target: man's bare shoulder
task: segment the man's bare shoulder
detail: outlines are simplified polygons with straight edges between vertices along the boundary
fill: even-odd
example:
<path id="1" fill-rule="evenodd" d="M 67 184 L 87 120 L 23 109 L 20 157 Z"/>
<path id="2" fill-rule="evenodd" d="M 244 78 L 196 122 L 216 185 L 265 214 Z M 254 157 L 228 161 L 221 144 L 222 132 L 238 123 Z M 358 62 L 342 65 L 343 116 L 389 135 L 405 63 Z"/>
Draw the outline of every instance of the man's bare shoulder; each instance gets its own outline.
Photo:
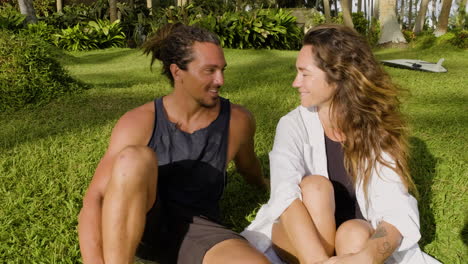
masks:
<path id="1" fill-rule="evenodd" d="M 250 123 L 255 122 L 252 114 L 249 110 L 242 106 L 237 104 L 233 104 L 232 102 L 231 107 L 231 120 L 237 123 L 244 123 L 247 125 Z"/>
<path id="2" fill-rule="evenodd" d="M 254 117 L 251 112 L 244 107 L 240 105 L 236 104 L 231 104 L 231 127 L 235 126 L 236 133 L 240 133 L 242 135 L 249 136 L 253 134 L 255 130 L 255 121 Z"/>
<path id="3" fill-rule="evenodd" d="M 125 145 L 137 145 L 146 144 L 150 136 L 154 126 L 154 115 L 155 117 L 154 102 L 150 102 L 143 105 L 133 109 L 127 112 L 119 119 L 114 128 L 112 132 L 112 137 L 111 141 L 119 140 L 125 142 Z"/>

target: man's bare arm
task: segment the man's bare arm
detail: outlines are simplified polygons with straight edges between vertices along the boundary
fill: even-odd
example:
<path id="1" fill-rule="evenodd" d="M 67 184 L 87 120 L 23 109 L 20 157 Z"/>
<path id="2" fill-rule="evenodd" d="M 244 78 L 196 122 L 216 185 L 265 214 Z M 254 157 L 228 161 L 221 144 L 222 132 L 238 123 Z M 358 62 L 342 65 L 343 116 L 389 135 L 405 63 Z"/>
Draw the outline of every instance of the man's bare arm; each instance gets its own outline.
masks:
<path id="1" fill-rule="evenodd" d="M 253 117 L 247 110 L 240 108 L 235 118 L 239 121 L 236 122 L 239 129 L 236 131 L 240 134 L 238 138 L 240 139 L 239 148 L 235 156 L 234 160 L 237 169 L 249 184 L 264 188 L 268 188 L 268 182 L 263 176 L 261 165 L 259 160 L 255 153 L 254 146 L 254 138 L 256 126 L 255 121 Z"/>
<path id="2" fill-rule="evenodd" d="M 149 139 L 149 136 L 153 126 L 154 113 L 148 112 L 146 105 L 138 108 L 127 113 L 119 120 L 113 130 L 108 148 L 104 156 L 99 163 L 92 180 L 83 200 L 83 206 L 80 212 L 78 230 L 79 236 L 80 248 L 84 264 L 91 263 L 104 263 L 102 247 L 102 218 L 101 214 L 102 208 L 102 204 L 106 188 L 111 176 L 114 160 L 118 153 L 126 147 L 132 145 L 145 145 Z"/>

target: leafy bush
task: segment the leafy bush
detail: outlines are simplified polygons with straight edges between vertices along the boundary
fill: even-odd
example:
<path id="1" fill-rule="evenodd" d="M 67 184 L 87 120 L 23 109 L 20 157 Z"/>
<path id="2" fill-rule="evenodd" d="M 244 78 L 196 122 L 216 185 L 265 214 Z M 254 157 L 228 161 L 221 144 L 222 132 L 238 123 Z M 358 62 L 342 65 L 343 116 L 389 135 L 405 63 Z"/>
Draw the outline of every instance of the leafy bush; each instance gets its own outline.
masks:
<path id="1" fill-rule="evenodd" d="M 451 44 L 460 48 L 464 49 L 468 49 L 468 30 L 464 29 L 466 30 L 456 30 L 452 33 L 454 33 L 454 36 L 450 41 Z"/>
<path id="2" fill-rule="evenodd" d="M 51 46 L 39 38 L 31 35 L 19 34 L 14 34 L 10 31 L 0 30 L 0 111 L 22 108 L 28 105 L 41 105 L 47 103 L 52 99 L 70 93 L 76 92 L 86 88 L 87 86 L 73 79 L 51 55 Z"/>
<path id="3" fill-rule="evenodd" d="M 421 49 L 425 49 L 430 48 L 436 44 L 436 41 L 437 39 L 432 33 L 428 32 L 424 32 L 416 37 L 416 38 L 413 42 L 412 46 L 415 48 Z"/>
<path id="4" fill-rule="evenodd" d="M 23 28 L 24 28 L 24 23 L 26 16 L 23 15 L 15 9 L 15 8 L 8 4 L 4 5 L 0 5 L 0 30 L 2 29 L 9 30 L 15 32 L 17 32 Z"/>
<path id="5" fill-rule="evenodd" d="M 377 44 L 380 34 L 380 30 L 379 21 L 375 19 L 370 23 L 365 17 L 364 12 L 358 12 L 356 13 L 352 13 L 352 20 L 354 25 L 354 29 L 362 35 L 366 37 L 368 41 L 371 46 L 375 46 Z M 313 25 L 320 25 L 326 23 L 324 15 L 321 13 L 317 12 L 312 16 Z M 343 15 L 341 11 L 338 16 L 332 17 L 331 24 L 344 24 Z"/>
<path id="6" fill-rule="evenodd" d="M 23 31 L 24 34 L 27 34 L 35 36 L 40 38 L 50 43 L 52 43 L 52 39 L 53 35 L 56 31 L 55 27 L 52 26 L 47 24 L 43 21 L 39 21 L 38 23 L 34 24 L 28 24 L 26 28 Z"/>
<path id="7" fill-rule="evenodd" d="M 66 50 L 71 51 L 78 51 L 96 49 L 98 48 L 96 42 L 91 38 L 88 35 L 84 30 L 84 27 L 78 24 L 73 27 L 65 28 L 67 29 L 62 29 L 60 33 L 54 34 L 54 44 L 59 47 Z"/>
<path id="8" fill-rule="evenodd" d="M 296 24 L 296 18 L 287 11 L 280 9 L 257 9 L 247 12 L 226 12 L 221 16 L 208 15 L 193 22 L 217 34 L 223 47 L 246 49 L 252 48 L 257 49 L 299 49 L 302 36 L 302 31 Z"/>
<path id="9" fill-rule="evenodd" d="M 54 13 L 56 9 L 56 1 L 54 0 L 35 0 L 33 1 L 32 1 L 34 8 L 35 11 L 37 16 L 41 16 L 46 17 Z"/>
<path id="10" fill-rule="evenodd" d="M 367 39 L 370 45 L 373 46 L 377 45 L 380 35 L 380 23 L 377 19 L 373 18 L 370 25 L 367 35 Z"/>
<path id="11" fill-rule="evenodd" d="M 93 6 L 89 6 L 84 4 L 79 4 L 65 5 L 60 13 L 55 12 L 48 16 L 39 18 L 48 24 L 53 26 L 59 29 L 65 29 L 71 27 L 73 27 L 78 24 L 86 24 L 88 21 L 93 20 L 105 18 L 106 16 L 105 12 L 107 11 L 108 3 L 106 8 L 105 3 L 101 0 L 94 2 Z M 104 4 L 104 7 L 100 6 Z"/>
<path id="12" fill-rule="evenodd" d="M 89 35 L 92 40 L 95 41 L 98 48 L 120 47 L 124 45 L 125 35 L 122 31 L 119 20 L 117 20 L 112 23 L 108 20 L 101 20 L 99 19 L 95 21 L 90 21 L 85 29 Z"/>
<path id="13" fill-rule="evenodd" d="M 54 44 L 59 47 L 69 51 L 78 51 L 123 46 L 125 38 L 125 35 L 122 30 L 118 19 L 112 23 L 107 20 L 98 20 L 96 21 L 91 21 L 86 25 L 77 24 L 73 27 L 62 29 L 60 33 L 54 34 Z"/>
<path id="14" fill-rule="evenodd" d="M 367 36 L 368 34 L 369 22 L 366 18 L 364 13 L 362 12 L 355 12 L 357 13 L 352 13 L 352 20 L 354 27 L 355 30 L 364 36 Z"/>
<path id="15" fill-rule="evenodd" d="M 403 36 L 404 36 L 406 41 L 409 43 L 415 40 L 416 38 L 416 37 L 415 33 L 411 30 L 403 29 L 402 32 Z"/>

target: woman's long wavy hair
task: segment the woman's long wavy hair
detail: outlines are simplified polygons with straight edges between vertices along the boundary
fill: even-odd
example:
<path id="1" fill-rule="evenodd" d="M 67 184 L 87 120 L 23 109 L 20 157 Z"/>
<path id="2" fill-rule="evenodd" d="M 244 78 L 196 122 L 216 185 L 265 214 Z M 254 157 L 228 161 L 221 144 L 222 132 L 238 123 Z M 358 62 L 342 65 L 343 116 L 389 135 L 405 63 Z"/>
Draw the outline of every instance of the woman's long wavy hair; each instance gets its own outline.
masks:
<path id="1" fill-rule="evenodd" d="M 407 129 L 401 113 L 399 95 L 401 89 L 392 82 L 389 76 L 375 58 L 366 40 L 355 31 L 347 27 L 339 25 L 322 25 L 309 30 L 304 38 L 303 45 L 312 45 L 312 52 L 315 58 L 314 64 L 325 72 L 327 83 L 336 85 L 336 89 L 333 95 L 330 109 L 330 118 L 336 129 L 342 133 L 345 137 L 343 144 L 345 166 L 354 183 L 362 181 L 366 200 L 368 196 L 367 189 L 372 172 L 379 163 L 392 169 L 399 175 L 406 188 L 417 195 L 417 191 L 410 176 L 407 162 L 408 154 Z M 391 159 L 385 159 L 384 153 L 388 154 Z"/>

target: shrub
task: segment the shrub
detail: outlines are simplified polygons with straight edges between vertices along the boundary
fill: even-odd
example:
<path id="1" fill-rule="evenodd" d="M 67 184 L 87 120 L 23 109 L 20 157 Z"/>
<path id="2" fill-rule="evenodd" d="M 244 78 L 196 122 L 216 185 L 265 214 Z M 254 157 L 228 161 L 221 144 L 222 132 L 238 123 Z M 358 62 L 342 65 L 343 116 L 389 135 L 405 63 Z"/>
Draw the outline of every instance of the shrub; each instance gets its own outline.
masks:
<path id="1" fill-rule="evenodd" d="M 10 31 L 0 30 L 0 111 L 22 108 L 28 105 L 42 105 L 57 97 L 87 88 L 87 86 L 73 79 L 51 55 L 51 46 L 39 38 L 31 35 L 19 34 L 14 34 Z"/>
<path id="2" fill-rule="evenodd" d="M 355 30 L 364 36 L 367 36 L 368 34 L 369 21 L 366 18 L 364 13 L 362 12 L 355 12 L 357 13 L 352 13 L 352 19 L 354 27 Z"/>
<path id="3" fill-rule="evenodd" d="M 99 19 L 95 21 L 90 21 L 85 29 L 90 37 L 90 38 L 94 40 L 98 48 L 120 47 L 124 45 L 125 35 L 122 31 L 119 19 L 111 23 L 109 20 L 103 20 Z"/>
<path id="4" fill-rule="evenodd" d="M 28 24 L 26 28 L 23 30 L 23 34 L 27 34 L 35 36 L 46 41 L 50 43 L 52 43 L 52 39 L 53 35 L 56 31 L 56 29 L 52 26 L 47 24 L 43 21 L 39 21 L 38 23 L 34 24 Z"/>
<path id="5" fill-rule="evenodd" d="M 428 32 L 424 32 L 416 37 L 416 38 L 413 42 L 412 46 L 415 48 L 421 49 L 425 49 L 430 48 L 436 44 L 436 39 L 437 39 L 433 34 Z"/>
<path id="6" fill-rule="evenodd" d="M 452 33 L 454 33 L 454 37 L 450 40 L 450 43 L 453 45 L 463 49 L 468 49 L 468 30 L 456 30 Z"/>
<path id="7" fill-rule="evenodd" d="M 291 12 L 280 9 L 257 9 L 247 12 L 226 12 L 221 16 L 208 15 L 193 22 L 217 34 L 223 47 L 245 49 L 253 48 L 256 49 L 299 49 L 303 32 L 296 24 L 296 18 L 289 13 Z"/>
<path id="8" fill-rule="evenodd" d="M 9 30 L 15 32 L 17 32 L 23 28 L 24 28 L 24 23 L 26 16 L 23 15 L 15 9 L 15 8 L 8 4 L 4 5 L 0 5 L 0 30 L 5 29 L 5 30 Z"/>
<path id="9" fill-rule="evenodd" d="M 416 38 L 416 37 L 415 33 L 411 30 L 403 29 L 402 32 L 403 36 L 404 36 L 406 41 L 409 43 L 415 40 Z"/>
<path id="10" fill-rule="evenodd" d="M 60 33 L 54 34 L 54 44 L 59 47 L 69 51 L 78 51 L 123 46 L 125 38 L 125 35 L 122 30 L 118 19 L 112 23 L 107 20 L 98 20 L 96 21 L 91 21 L 84 25 L 78 24 L 73 27 L 62 29 Z"/>

